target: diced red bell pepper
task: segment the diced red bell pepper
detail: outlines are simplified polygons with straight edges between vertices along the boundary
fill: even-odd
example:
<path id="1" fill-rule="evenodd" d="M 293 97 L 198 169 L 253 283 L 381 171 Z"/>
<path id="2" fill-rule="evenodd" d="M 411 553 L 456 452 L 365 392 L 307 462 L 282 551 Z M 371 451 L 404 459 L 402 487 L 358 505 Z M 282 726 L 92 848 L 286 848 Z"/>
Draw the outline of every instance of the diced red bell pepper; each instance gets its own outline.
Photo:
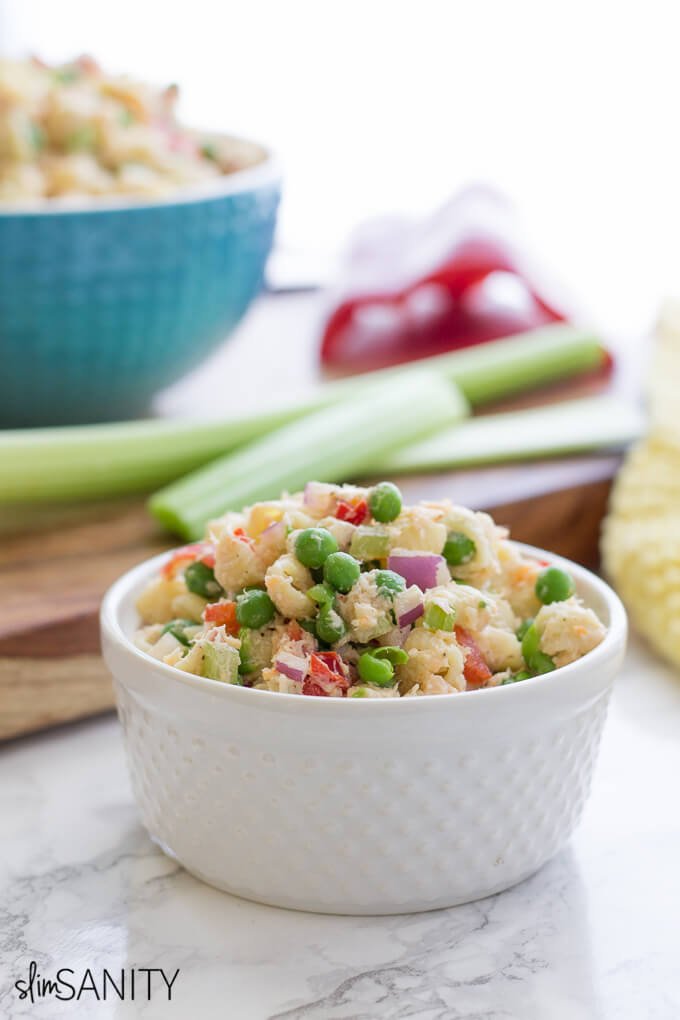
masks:
<path id="1" fill-rule="evenodd" d="M 171 580 L 181 568 L 190 563 L 199 561 L 210 567 L 215 567 L 215 550 L 213 544 L 208 542 L 200 542 L 191 544 L 178 548 L 160 570 L 164 579 Z"/>
<path id="2" fill-rule="evenodd" d="M 308 676 L 303 682 L 302 693 L 309 696 L 318 696 L 325 697 L 329 696 L 329 692 L 325 688 Z"/>
<path id="3" fill-rule="evenodd" d="M 352 502 L 341 500 L 338 501 L 335 514 L 335 518 L 355 525 L 359 525 L 363 523 L 369 515 L 369 511 L 367 501 L 363 498 Z"/>
<path id="4" fill-rule="evenodd" d="M 485 661 L 477 643 L 471 633 L 464 628 L 457 626 L 455 632 L 457 641 L 466 651 L 464 669 L 464 675 L 468 689 L 476 689 L 484 685 L 491 678 L 492 673 Z"/>
<path id="5" fill-rule="evenodd" d="M 323 366 L 342 371 L 363 371 L 464 347 L 566 319 L 562 301 L 556 300 L 517 240 L 517 230 L 507 201 L 489 189 L 475 186 L 464 191 L 420 224 L 395 219 L 367 225 L 356 234 L 345 268 L 345 278 L 331 297 L 331 307 L 322 336 L 321 359 Z"/>
<path id="6" fill-rule="evenodd" d="M 233 530 L 232 534 L 238 539 L 243 542 L 247 544 L 251 544 L 253 540 L 246 534 L 245 530 L 241 527 L 238 527 Z"/>
<path id="7" fill-rule="evenodd" d="M 345 675 L 343 660 L 337 652 L 317 652 L 310 655 L 310 673 L 304 680 L 302 693 L 317 696 L 329 696 L 334 692 L 334 688 L 338 688 L 344 694 L 349 687 L 349 678 Z"/>
<path id="8" fill-rule="evenodd" d="M 227 632 L 233 636 L 237 635 L 240 627 L 236 617 L 236 604 L 232 601 L 208 604 L 205 608 L 204 613 L 204 620 L 217 626 L 224 625 Z"/>

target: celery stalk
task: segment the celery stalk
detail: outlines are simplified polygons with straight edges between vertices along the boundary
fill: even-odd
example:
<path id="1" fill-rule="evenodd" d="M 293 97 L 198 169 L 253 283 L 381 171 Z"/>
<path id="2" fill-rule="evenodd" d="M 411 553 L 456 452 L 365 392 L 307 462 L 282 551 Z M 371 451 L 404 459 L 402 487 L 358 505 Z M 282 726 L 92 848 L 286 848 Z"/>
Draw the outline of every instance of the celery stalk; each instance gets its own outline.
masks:
<path id="1" fill-rule="evenodd" d="M 395 451 L 387 457 L 374 462 L 369 473 L 378 475 L 408 473 L 527 459 L 625 446 L 639 437 L 645 430 L 644 414 L 637 406 L 620 398 L 604 396 L 568 401 L 553 405 L 506 413 L 481 416 L 442 431 Z"/>
<path id="2" fill-rule="evenodd" d="M 520 392 L 597 369 L 603 365 L 606 354 L 601 342 L 593 332 L 567 324 L 555 324 L 505 338 L 434 356 L 423 360 L 327 384 L 326 392 L 332 387 L 335 393 L 364 382 L 369 383 L 379 378 L 391 378 L 409 371 L 417 365 L 436 372 L 457 385 L 472 405 L 477 406 Z"/>
<path id="3" fill-rule="evenodd" d="M 239 509 L 257 500 L 277 497 L 281 491 L 299 489 L 310 479 L 331 481 L 349 478 L 402 445 L 415 434 L 420 436 L 460 419 L 466 412 L 466 405 L 456 389 L 440 377 L 421 371 L 415 371 L 350 397 L 341 404 L 316 411 L 218 460 L 156 493 L 149 502 L 151 513 L 166 527 L 187 539 L 200 537 L 208 520 L 230 509 Z"/>
<path id="4" fill-rule="evenodd" d="M 309 413 L 362 393 L 372 392 L 378 383 L 406 378 L 419 368 L 431 370 L 457 385 L 474 405 L 598 367 L 604 354 L 595 335 L 569 325 L 556 325 L 461 351 L 447 353 L 412 364 L 322 384 L 294 403 L 261 413 L 234 416 L 222 421 L 151 420 L 99 425 L 0 431 L 0 503 L 98 498 L 154 489 L 233 449 Z"/>
<path id="5" fill-rule="evenodd" d="M 266 432 L 299 417 L 298 407 L 291 407 L 269 413 L 209 422 L 175 419 L 155 419 L 96 425 L 0 431 L 0 503 L 36 500 L 75 500 L 149 491 Z"/>

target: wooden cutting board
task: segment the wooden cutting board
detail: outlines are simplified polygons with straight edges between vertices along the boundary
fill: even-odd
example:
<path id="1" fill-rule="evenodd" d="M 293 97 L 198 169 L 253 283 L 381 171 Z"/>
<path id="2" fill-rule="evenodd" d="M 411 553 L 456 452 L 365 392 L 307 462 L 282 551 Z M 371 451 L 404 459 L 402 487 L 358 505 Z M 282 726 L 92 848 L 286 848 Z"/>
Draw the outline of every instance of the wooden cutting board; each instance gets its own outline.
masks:
<path id="1" fill-rule="evenodd" d="M 120 574 L 142 560 L 177 543 L 157 529 L 145 511 L 143 501 L 138 499 L 88 505 L 11 509 L 0 521 L 0 740 L 106 711 L 113 707 L 112 683 L 99 654 L 98 610 L 103 593 Z M 398 479 L 407 501 L 448 496 L 461 503 L 492 512 L 498 522 L 508 526 L 517 539 L 551 549 L 587 565 L 596 565 L 600 524 L 618 459 L 612 456 L 579 458 Z"/>

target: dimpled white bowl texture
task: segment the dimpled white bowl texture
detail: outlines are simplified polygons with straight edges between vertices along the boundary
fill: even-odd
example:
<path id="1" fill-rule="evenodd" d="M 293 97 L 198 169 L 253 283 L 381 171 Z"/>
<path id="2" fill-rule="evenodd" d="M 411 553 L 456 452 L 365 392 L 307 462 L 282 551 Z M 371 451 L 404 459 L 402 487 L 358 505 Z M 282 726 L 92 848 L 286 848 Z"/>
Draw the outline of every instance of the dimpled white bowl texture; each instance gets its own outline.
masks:
<path id="1" fill-rule="evenodd" d="M 626 639 L 626 615 L 617 597 L 605 583 L 582 568 L 530 547 L 523 550 L 571 570 L 579 593 L 609 628 L 604 642 L 581 660 L 551 674 L 503 687 L 454 695 L 379 700 L 318 698 L 271 693 L 222 684 L 178 671 L 143 654 L 130 641 L 137 623 L 134 599 L 168 556 L 159 556 L 130 571 L 109 590 L 102 607 L 103 655 L 113 675 L 134 793 L 151 838 L 189 871 L 211 885 L 249 899 L 288 908 L 337 914 L 389 914 L 442 908 L 497 893 L 531 875 L 563 846 L 579 820 L 589 789 L 612 683 L 623 659 Z"/>

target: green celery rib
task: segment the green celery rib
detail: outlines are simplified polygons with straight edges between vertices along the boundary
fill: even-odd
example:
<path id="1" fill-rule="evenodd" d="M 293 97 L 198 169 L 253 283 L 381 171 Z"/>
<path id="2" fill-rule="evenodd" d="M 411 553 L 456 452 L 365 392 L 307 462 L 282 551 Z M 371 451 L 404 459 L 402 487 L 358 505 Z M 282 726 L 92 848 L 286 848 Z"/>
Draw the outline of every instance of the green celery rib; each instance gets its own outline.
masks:
<path id="1" fill-rule="evenodd" d="M 0 431 L 0 503 L 98 498 L 152 490 L 237 447 L 316 410 L 340 402 L 353 395 L 372 391 L 378 383 L 405 378 L 420 369 L 432 370 L 457 386 L 474 405 L 596 368 L 602 363 L 603 351 L 596 335 L 576 327 L 556 325 L 461 351 L 447 353 L 416 363 L 322 384 L 295 403 L 270 410 L 217 421 L 151 420 L 99 425 Z"/>
<path id="2" fill-rule="evenodd" d="M 601 341 L 595 333 L 582 328 L 566 324 L 555 324 L 513 336 L 434 356 L 415 363 L 439 374 L 457 385 L 471 404 L 477 406 L 508 396 L 600 368 L 605 361 L 606 353 Z M 327 384 L 326 390 L 332 387 L 335 393 L 343 392 L 346 387 L 355 387 L 359 382 L 369 384 L 379 378 L 393 378 L 414 369 L 414 362 Z"/>
<path id="3" fill-rule="evenodd" d="M 0 503 L 52 500 L 75 500 L 149 491 L 262 434 L 299 417 L 298 408 L 290 407 L 268 413 L 207 422 L 177 419 L 155 419 L 98 425 L 0 431 Z"/>
<path id="4" fill-rule="evenodd" d="M 369 474 L 395 474 L 471 466 L 487 463 L 512 461 L 604 449 L 622 448 L 641 436 L 645 428 L 645 418 L 640 408 L 621 398 L 604 396 L 568 401 L 559 404 L 512 412 L 481 416 L 402 448 L 372 465 Z"/>
<path id="5" fill-rule="evenodd" d="M 345 479 L 360 472 L 415 436 L 421 436 L 459 420 L 466 414 L 466 403 L 455 388 L 439 376 L 424 371 L 416 371 L 348 397 L 343 403 L 316 411 L 220 459 L 161 490 L 152 497 L 149 504 L 151 512 L 165 527 L 186 539 L 200 538 L 208 520 L 230 509 L 239 509 L 257 500 L 278 497 L 281 491 L 299 489 L 310 479 L 330 481 Z"/>

